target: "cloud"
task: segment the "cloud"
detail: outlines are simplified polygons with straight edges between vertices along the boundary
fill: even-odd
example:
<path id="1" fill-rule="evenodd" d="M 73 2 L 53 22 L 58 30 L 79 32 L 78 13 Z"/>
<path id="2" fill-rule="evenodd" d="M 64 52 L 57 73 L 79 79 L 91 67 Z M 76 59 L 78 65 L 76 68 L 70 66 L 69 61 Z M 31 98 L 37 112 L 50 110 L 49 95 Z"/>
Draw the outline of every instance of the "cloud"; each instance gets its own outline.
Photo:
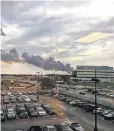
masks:
<path id="1" fill-rule="evenodd" d="M 31 55 L 26 52 L 23 52 L 21 57 L 20 55 L 19 57 L 19 55 L 16 49 L 14 48 L 12 49 L 7 52 L 3 50 L 1 52 L 1 60 L 8 63 L 13 63 L 20 62 L 18 63 L 23 63 L 27 64 L 26 63 L 34 65 L 36 67 L 46 70 L 65 71 L 71 73 L 72 69 L 72 66 L 71 68 L 69 64 L 69 67 L 66 67 L 68 66 L 59 61 L 55 61 L 54 58 L 51 57 L 44 59 L 38 55 Z"/>
<path id="2" fill-rule="evenodd" d="M 7 35 L 4 37 L 1 48 L 4 50 L 6 49 L 8 50 L 13 47 L 18 49 L 20 55 L 24 52 L 28 52 L 28 53 L 31 58 L 33 53 L 33 55 L 36 60 L 38 55 L 44 59 L 47 59 L 53 56 L 55 60 L 65 61 L 63 63 L 70 63 L 74 68 L 78 64 L 91 64 L 95 63 L 92 58 L 95 58 L 96 63 L 99 65 L 104 64 L 109 65 L 114 63 L 108 61 L 112 61 L 114 49 L 112 48 L 112 44 L 107 44 L 107 41 L 112 41 L 111 37 L 107 38 L 104 40 L 98 40 L 97 42 L 89 44 L 82 44 L 78 42 L 74 42 L 74 41 L 88 34 L 91 34 L 95 32 L 104 33 L 114 33 L 113 22 L 114 24 L 114 19 L 113 10 L 114 2 L 111 0 L 110 1 L 104 0 L 77 0 L 73 1 L 37 1 L 31 2 L 33 1 L 17 2 L 18 1 L 12 2 L 2 1 L 1 12 L 1 16 L 2 22 L 1 20 L 2 27 L 4 31 Z M 100 58 L 95 52 L 95 50 L 99 52 Z M 105 60 L 106 53 L 108 53 L 107 58 L 109 58 Z M 102 59 L 102 64 L 101 62 L 99 59 Z M 60 69 L 60 62 L 58 67 Z M 36 64 L 33 60 L 32 62 Z M 47 68 L 47 66 L 44 67 Z"/>
<path id="3" fill-rule="evenodd" d="M 87 35 L 75 41 L 75 42 L 84 43 L 89 43 L 97 41 L 101 39 L 103 39 L 113 35 L 114 37 L 114 34 L 104 33 L 99 32 L 95 32 L 91 34 L 89 34 Z"/>

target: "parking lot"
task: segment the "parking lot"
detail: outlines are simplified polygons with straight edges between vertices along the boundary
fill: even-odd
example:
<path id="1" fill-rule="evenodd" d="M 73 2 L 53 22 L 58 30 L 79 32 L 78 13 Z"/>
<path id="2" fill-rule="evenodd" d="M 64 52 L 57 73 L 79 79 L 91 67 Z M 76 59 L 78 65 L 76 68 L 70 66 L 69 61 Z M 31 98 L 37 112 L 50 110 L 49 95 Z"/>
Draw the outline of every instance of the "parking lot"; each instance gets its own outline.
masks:
<path id="1" fill-rule="evenodd" d="M 26 93 L 19 93 L 21 94 L 16 93 L 10 94 L 11 93 L 7 94 L 2 94 L 1 101 L 2 102 L 1 105 L 1 110 L 3 114 L 2 121 L 4 123 L 8 121 L 19 121 L 21 118 L 21 120 L 26 119 L 37 119 L 35 118 L 41 119 L 50 118 L 54 119 L 57 115 L 58 117 L 58 111 L 54 109 L 53 108 L 50 104 L 48 99 L 48 103 L 47 101 L 47 96 L 45 97 L 43 96 L 42 98 L 40 95 L 40 99 L 37 100 L 37 97 L 35 92 L 32 93 L 30 92 Z M 12 109 L 12 113 L 11 115 L 13 116 L 9 116 L 10 112 L 9 110 Z"/>

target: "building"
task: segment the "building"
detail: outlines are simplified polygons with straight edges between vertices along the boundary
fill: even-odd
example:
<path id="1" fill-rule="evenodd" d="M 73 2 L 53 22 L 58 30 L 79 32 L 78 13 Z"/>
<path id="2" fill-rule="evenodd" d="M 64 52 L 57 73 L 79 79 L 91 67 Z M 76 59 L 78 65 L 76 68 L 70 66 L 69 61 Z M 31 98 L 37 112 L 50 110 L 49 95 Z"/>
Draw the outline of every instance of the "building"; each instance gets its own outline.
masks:
<path id="1" fill-rule="evenodd" d="M 101 82 L 114 82 L 114 72 L 113 67 L 103 66 L 77 66 L 77 70 L 76 70 L 72 72 L 73 76 L 77 76 L 75 78 L 76 79 L 83 81 L 91 81 L 91 79 L 95 77 L 95 68 L 96 70 L 96 76 L 99 80 L 100 79 Z M 72 78 L 73 79 L 74 79 L 74 77 Z"/>

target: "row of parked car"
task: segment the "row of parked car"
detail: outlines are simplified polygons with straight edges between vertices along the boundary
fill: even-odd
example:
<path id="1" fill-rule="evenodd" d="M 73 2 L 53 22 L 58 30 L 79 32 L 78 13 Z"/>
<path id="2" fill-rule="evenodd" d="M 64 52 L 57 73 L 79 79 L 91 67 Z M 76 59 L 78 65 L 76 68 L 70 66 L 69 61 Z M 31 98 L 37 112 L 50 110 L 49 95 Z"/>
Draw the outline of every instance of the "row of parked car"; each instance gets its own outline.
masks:
<path id="1" fill-rule="evenodd" d="M 39 126 L 31 126 L 28 131 L 84 131 L 83 127 L 78 123 L 76 122 L 67 123 L 69 122 L 62 122 L 64 123 L 56 124 L 53 126 L 41 126 L 43 127 Z M 18 131 L 25 131 L 23 130 L 15 130 Z"/>
<path id="2" fill-rule="evenodd" d="M 24 93 L 18 93 L 14 92 L 16 93 L 11 93 L 3 95 L 2 98 L 2 102 L 5 104 L 9 104 L 11 102 L 12 103 L 16 103 L 16 102 L 20 103 L 25 102 L 32 102 L 30 101 L 35 102 L 37 102 L 37 98 L 35 93 L 28 93 L 30 94 Z"/>
<path id="3" fill-rule="evenodd" d="M 52 115 L 56 115 L 56 113 L 52 107 L 51 109 L 51 106 L 46 104 L 42 104 L 34 103 L 35 104 L 31 103 L 27 103 L 23 104 L 24 103 L 20 104 L 19 103 L 17 104 L 16 104 L 15 108 L 11 105 L 7 105 L 4 107 L 2 107 L 0 111 L 1 115 L 1 119 L 3 122 L 6 118 L 7 120 L 10 119 L 16 119 L 16 117 L 22 118 L 26 118 L 31 117 L 29 118 L 34 117 L 38 117 L 38 116 L 42 117 L 48 115 L 46 114 Z"/>
<path id="4" fill-rule="evenodd" d="M 109 97 L 114 98 L 114 94 L 109 93 L 105 92 L 104 92 L 101 90 L 97 90 L 97 95 Z M 95 90 L 94 90 L 90 88 L 89 90 L 88 88 L 88 92 L 92 92 L 90 93 L 95 94 Z"/>
<path id="5" fill-rule="evenodd" d="M 58 97 L 61 101 L 65 101 L 64 102 L 69 104 L 75 107 L 81 108 L 87 112 L 89 112 L 95 114 L 95 105 L 93 104 L 88 103 L 77 99 L 73 99 L 67 96 L 63 95 L 59 95 Z M 110 110 L 105 109 L 101 107 L 97 106 L 97 114 L 103 117 L 105 118 L 103 119 L 110 120 L 114 120 L 114 110 L 110 109 Z"/>

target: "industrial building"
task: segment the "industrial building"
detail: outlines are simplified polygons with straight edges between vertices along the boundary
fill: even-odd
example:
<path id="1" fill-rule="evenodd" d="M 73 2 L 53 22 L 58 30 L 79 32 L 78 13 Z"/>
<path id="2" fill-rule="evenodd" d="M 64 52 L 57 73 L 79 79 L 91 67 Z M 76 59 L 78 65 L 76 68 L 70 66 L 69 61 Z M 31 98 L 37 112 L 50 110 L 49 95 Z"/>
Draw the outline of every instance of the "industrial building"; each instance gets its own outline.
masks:
<path id="1" fill-rule="evenodd" d="M 77 79 L 83 81 L 91 81 L 91 79 L 95 77 L 95 69 L 96 71 L 96 77 L 102 82 L 114 82 L 114 72 L 113 67 L 103 66 L 77 66 L 77 70 L 73 71 L 72 73 L 74 77 L 71 77 L 71 79 Z"/>

